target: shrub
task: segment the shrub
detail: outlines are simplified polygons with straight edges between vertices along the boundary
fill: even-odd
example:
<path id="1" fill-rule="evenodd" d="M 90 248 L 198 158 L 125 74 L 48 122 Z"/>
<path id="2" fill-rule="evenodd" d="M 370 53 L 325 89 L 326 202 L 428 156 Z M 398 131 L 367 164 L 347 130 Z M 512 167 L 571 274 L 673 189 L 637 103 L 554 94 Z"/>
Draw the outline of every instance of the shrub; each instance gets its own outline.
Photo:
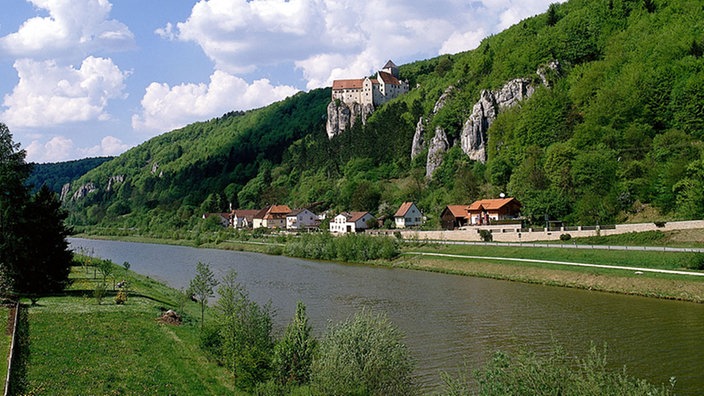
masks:
<path id="1" fill-rule="evenodd" d="M 312 334 L 312 329 L 308 322 L 305 305 L 299 300 L 296 307 L 296 312 L 292 322 L 288 325 L 282 338 L 275 346 L 274 351 L 274 355 L 272 364 L 275 378 L 280 385 L 297 385 L 306 384 L 310 381 L 311 367 L 314 352 L 317 345 L 317 341 Z"/>
<path id="2" fill-rule="evenodd" d="M 443 374 L 444 388 L 444 395 L 468 394 L 467 389 L 476 389 L 474 394 L 487 396 L 512 394 L 517 395 L 612 395 L 671 395 L 675 379 L 671 379 L 669 387 L 653 385 L 643 380 L 635 378 L 627 374 L 625 369 L 612 371 L 607 368 L 606 352 L 600 352 L 593 345 L 585 359 L 576 360 L 566 354 L 559 346 L 554 346 L 551 352 L 544 356 L 527 351 L 520 352 L 514 356 L 498 351 L 485 366 L 473 373 L 475 383 L 471 383 L 470 377 L 462 374 L 457 377 Z"/>
<path id="3" fill-rule="evenodd" d="M 479 229 L 479 234 L 482 241 L 486 242 L 490 242 L 493 241 L 493 236 L 490 230 L 481 229 L 480 231 Z"/>
<path id="4" fill-rule="evenodd" d="M 560 235 L 560 240 L 563 241 L 568 241 L 572 238 L 571 235 L 572 234 L 566 233 Z"/>
<path id="5" fill-rule="evenodd" d="M 687 261 L 685 265 L 686 269 L 697 270 L 704 270 L 704 253 L 693 253 Z"/>
<path id="6" fill-rule="evenodd" d="M 99 282 L 101 283 L 96 284 L 94 291 L 94 298 L 95 298 L 98 305 L 99 305 L 103 302 L 102 301 L 105 296 L 107 288 L 106 284 L 103 282 Z"/>
<path id="7" fill-rule="evenodd" d="M 410 353 L 402 341 L 403 335 L 384 315 L 362 311 L 351 318 L 330 328 L 325 339 L 321 342 L 319 352 L 313 363 L 312 376 L 312 387 L 322 394 L 333 395 L 403 395 L 414 394 L 416 390 L 412 375 L 415 365 Z"/>
<path id="8" fill-rule="evenodd" d="M 127 300 L 127 294 L 124 290 L 120 290 L 116 296 L 115 299 L 115 303 L 119 305 L 125 304 L 125 303 Z"/>

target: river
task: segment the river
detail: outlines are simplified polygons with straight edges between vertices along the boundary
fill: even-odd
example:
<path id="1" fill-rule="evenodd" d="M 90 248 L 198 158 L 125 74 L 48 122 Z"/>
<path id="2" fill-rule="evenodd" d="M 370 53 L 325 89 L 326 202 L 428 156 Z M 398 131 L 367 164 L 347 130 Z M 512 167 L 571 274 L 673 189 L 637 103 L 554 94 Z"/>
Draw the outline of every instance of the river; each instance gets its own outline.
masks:
<path id="1" fill-rule="evenodd" d="M 607 344 L 609 365 L 617 369 L 627 366 L 628 373 L 659 384 L 667 384 L 671 376 L 677 379 L 676 394 L 693 395 L 704 393 L 704 304 L 680 302 L 427 272 L 312 261 L 250 253 L 164 245 L 78 239 L 70 239 L 73 250 L 81 248 L 95 256 L 109 259 L 118 264 L 129 262 L 133 271 L 161 280 L 176 288 L 186 288 L 195 273 L 195 264 L 199 261 L 209 264 L 218 277 L 233 268 L 254 300 L 261 303 L 271 302 L 276 312 L 274 329 L 280 332 L 293 316 L 297 299 L 304 302 L 316 335 L 323 334 L 329 323 L 341 321 L 362 308 L 386 312 L 391 320 L 406 334 L 406 341 L 418 363 L 417 378 L 427 392 L 438 388 L 441 371 L 455 372 L 466 368 L 477 369 L 497 350 L 513 352 L 525 346 L 539 353 L 547 352 L 555 341 L 571 354 L 584 356 L 592 343 L 600 347 Z"/>

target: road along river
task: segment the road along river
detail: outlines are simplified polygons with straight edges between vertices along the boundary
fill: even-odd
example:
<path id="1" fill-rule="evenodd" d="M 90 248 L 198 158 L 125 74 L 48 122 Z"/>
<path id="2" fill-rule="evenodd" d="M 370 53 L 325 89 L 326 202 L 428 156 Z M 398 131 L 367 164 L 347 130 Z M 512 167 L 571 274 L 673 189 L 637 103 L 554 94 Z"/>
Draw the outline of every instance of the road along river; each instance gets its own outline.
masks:
<path id="1" fill-rule="evenodd" d="M 391 320 L 406 334 L 406 340 L 418 363 L 417 375 L 427 392 L 438 388 L 440 371 L 455 372 L 464 368 L 477 369 L 497 350 L 514 351 L 526 346 L 539 353 L 547 352 L 555 340 L 569 353 L 584 356 L 592 343 L 600 346 L 607 343 L 610 366 L 617 369 L 626 365 L 629 373 L 656 383 L 667 384 L 671 376 L 677 379 L 676 393 L 682 395 L 697 395 L 704 391 L 704 304 L 680 302 L 436 273 L 302 260 L 279 256 L 165 245 L 78 239 L 70 239 L 72 247 L 121 264 L 126 261 L 131 264 L 131 270 L 159 279 L 176 288 L 185 288 L 194 275 L 197 261 L 206 262 L 219 277 L 231 268 L 237 271 L 239 280 L 249 291 L 252 298 L 261 303 L 271 302 L 276 311 L 275 330 L 280 332 L 293 315 L 297 299 L 305 302 L 315 333 L 323 334 L 329 321 L 336 322 L 363 308 L 386 312 Z"/>

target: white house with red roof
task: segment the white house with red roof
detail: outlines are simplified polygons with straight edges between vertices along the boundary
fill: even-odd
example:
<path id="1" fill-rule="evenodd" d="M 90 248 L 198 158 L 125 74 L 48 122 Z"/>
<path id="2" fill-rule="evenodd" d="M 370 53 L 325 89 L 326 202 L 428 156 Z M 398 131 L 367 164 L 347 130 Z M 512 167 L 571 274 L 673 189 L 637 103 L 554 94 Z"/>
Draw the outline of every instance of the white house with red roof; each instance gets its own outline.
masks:
<path id="1" fill-rule="evenodd" d="M 369 77 L 358 79 L 352 79 L 334 80 L 332 90 L 332 100 L 339 100 L 347 104 L 358 103 L 363 105 L 370 104 L 377 106 L 385 103 L 409 91 L 409 86 L 408 82 L 399 80 L 399 75 L 398 68 L 390 59 L 383 68 L 377 74 L 376 78 Z"/>
<path id="2" fill-rule="evenodd" d="M 344 212 L 334 217 L 330 223 L 329 228 L 330 232 L 335 233 L 348 233 L 361 232 L 368 228 L 367 223 L 371 220 L 376 219 L 368 212 Z"/>
<path id="3" fill-rule="evenodd" d="M 420 226 L 422 223 L 422 213 L 413 202 L 404 202 L 394 215 L 395 225 L 396 228 L 403 228 Z"/>

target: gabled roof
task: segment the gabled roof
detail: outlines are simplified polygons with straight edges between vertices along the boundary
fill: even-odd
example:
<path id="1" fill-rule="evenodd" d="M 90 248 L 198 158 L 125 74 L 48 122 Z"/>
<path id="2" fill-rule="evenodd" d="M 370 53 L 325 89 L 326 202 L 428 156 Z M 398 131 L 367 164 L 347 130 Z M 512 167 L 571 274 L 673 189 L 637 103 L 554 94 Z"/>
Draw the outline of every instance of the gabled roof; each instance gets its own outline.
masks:
<path id="1" fill-rule="evenodd" d="M 392 60 L 390 60 L 384 65 L 383 69 L 386 69 L 397 68 L 397 67 Z"/>
<path id="2" fill-rule="evenodd" d="M 406 215 L 406 214 L 411 208 L 414 204 L 413 202 L 404 202 L 394 215 L 394 217 L 402 217 Z"/>
<path id="3" fill-rule="evenodd" d="M 345 79 L 341 80 L 334 80 L 332 90 L 350 89 L 361 89 L 363 86 L 364 79 Z"/>
<path id="4" fill-rule="evenodd" d="M 336 216 L 343 216 L 345 217 L 347 222 L 355 222 L 361 219 L 366 215 L 370 213 L 368 212 L 343 212 Z"/>
<path id="5" fill-rule="evenodd" d="M 451 214 L 455 217 L 459 217 L 463 218 L 466 217 L 468 208 L 470 208 L 466 205 L 448 205 L 447 207 L 446 205 L 446 210 L 450 211 Z"/>
<path id="6" fill-rule="evenodd" d="M 348 221 L 353 222 L 355 222 L 361 219 L 366 215 L 370 213 L 368 212 L 349 212 L 348 215 Z"/>
<path id="7" fill-rule="evenodd" d="M 292 210 L 286 205 L 271 205 L 268 209 L 262 219 L 269 219 L 285 217 Z"/>
<path id="8" fill-rule="evenodd" d="M 260 210 L 253 209 L 255 210 L 237 209 L 239 210 L 233 210 L 231 214 L 233 216 L 235 216 L 239 218 L 245 218 L 249 220 L 253 219 L 260 211 Z"/>
<path id="9" fill-rule="evenodd" d="M 396 77 L 389 73 L 383 71 L 379 71 L 378 74 L 378 79 L 382 81 L 383 83 L 388 84 L 399 85 L 401 84 L 399 80 Z"/>
<path id="10" fill-rule="evenodd" d="M 302 209 L 297 209 L 292 211 L 287 214 L 287 217 L 292 216 L 296 216 L 301 213 L 305 211 L 310 211 L 306 208 L 300 208 Z"/>
<path id="11" fill-rule="evenodd" d="M 468 207 L 467 211 L 496 210 L 501 208 L 514 201 L 518 206 L 522 205 L 514 198 L 502 198 L 498 199 L 488 199 L 478 200 L 474 202 Z"/>

